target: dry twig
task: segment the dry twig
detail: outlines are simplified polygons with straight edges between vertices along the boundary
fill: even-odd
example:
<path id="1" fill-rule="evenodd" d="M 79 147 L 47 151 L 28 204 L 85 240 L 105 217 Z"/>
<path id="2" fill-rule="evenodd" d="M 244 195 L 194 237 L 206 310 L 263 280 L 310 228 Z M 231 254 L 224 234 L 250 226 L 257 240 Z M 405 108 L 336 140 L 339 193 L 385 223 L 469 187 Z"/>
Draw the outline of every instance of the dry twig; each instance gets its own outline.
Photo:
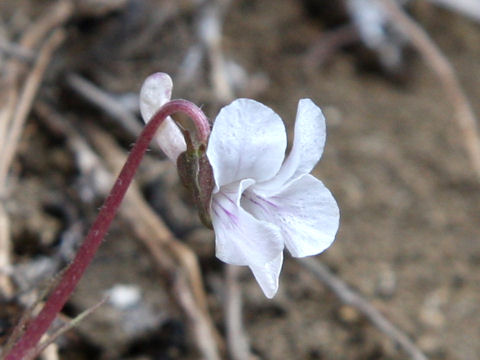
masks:
<path id="1" fill-rule="evenodd" d="M 446 57 L 434 43 L 423 29 L 400 8 L 394 0 L 381 0 L 391 19 L 405 35 L 423 57 L 428 66 L 430 66 L 439 79 L 444 89 L 446 94 L 454 109 L 455 113 L 454 117 L 457 121 L 462 134 L 465 140 L 465 145 L 473 168 L 480 179 L 480 137 L 478 127 L 478 122 L 467 98 L 459 82 L 454 69 Z"/>
<path id="2" fill-rule="evenodd" d="M 325 32 L 313 44 L 309 50 L 305 58 L 305 64 L 308 69 L 313 69 L 324 64 L 327 60 L 341 48 L 358 40 L 359 38 L 358 32 L 353 25 L 349 24 L 339 28 Z"/>
<path id="3" fill-rule="evenodd" d="M 13 295 L 13 287 L 9 275 L 8 269 L 10 265 L 11 249 L 9 220 L 2 206 L 0 206 L 0 293 L 2 298 L 7 298 Z"/>
<path id="4" fill-rule="evenodd" d="M 5 77 L 0 85 L 0 89 L 5 89 L 0 95 L 0 103 L 2 107 L 0 111 L 0 148 L 4 154 L 6 147 L 10 146 L 9 133 L 11 127 L 14 126 L 13 120 L 14 112 L 18 105 L 18 88 L 21 74 L 25 68 L 26 65 L 16 59 L 11 59 L 5 66 Z M 73 12 L 73 4 L 69 1 L 59 1 L 50 7 L 35 21 L 26 29 L 18 44 L 19 48 L 27 52 L 33 52 L 38 45 L 45 39 L 51 30 L 57 28 L 70 18 Z M 6 189 L 0 188 L 0 193 Z M 0 178 L 0 182 L 5 181 Z"/>
<path id="5" fill-rule="evenodd" d="M 237 266 L 226 264 L 225 267 L 225 275 L 226 283 L 224 295 L 225 321 L 227 336 L 228 351 L 232 360 L 247 360 L 251 358 L 248 340 L 244 331 L 242 315 L 242 305 L 241 290 L 238 282 L 238 278 L 241 268 Z"/>
<path id="6" fill-rule="evenodd" d="M 192 295 L 185 278 L 180 275 L 175 278 L 174 283 L 174 289 L 178 300 L 186 314 L 191 326 L 200 351 L 206 360 L 219 360 L 220 356 L 216 345 L 214 337 L 209 335 L 210 331 L 208 322 L 203 312 L 199 310 L 194 297 Z"/>
<path id="7" fill-rule="evenodd" d="M 210 65 L 210 76 L 211 84 L 213 88 L 215 96 L 220 102 L 227 102 L 232 100 L 234 96 L 227 74 L 226 64 L 221 45 L 222 35 L 222 24 L 226 9 L 231 0 L 210 0 L 201 12 L 198 21 L 198 30 L 200 39 L 205 49 Z"/>
<path id="8" fill-rule="evenodd" d="M 174 18 L 181 17 L 182 13 L 187 9 L 182 9 L 183 5 L 177 0 L 164 0 L 164 1 L 152 4 L 155 8 L 151 21 L 148 21 L 146 25 L 139 34 L 135 37 L 135 41 L 126 42 L 123 46 L 122 52 L 130 56 L 146 49 L 150 48 L 152 43 L 155 43 L 155 38 L 158 34 L 159 30 L 167 23 Z M 196 4 L 191 4 L 193 8 Z"/>
<path id="9" fill-rule="evenodd" d="M 60 360 L 60 358 L 58 352 L 58 346 L 54 343 L 52 343 L 44 349 L 41 355 L 41 360 Z"/>
<path id="10" fill-rule="evenodd" d="M 360 312 L 374 325 L 397 344 L 409 355 L 412 360 L 427 360 L 427 358 L 417 346 L 399 329 L 385 318 L 381 313 L 359 294 L 355 292 L 341 279 L 335 275 L 324 265 L 314 258 L 302 258 L 297 261 L 318 278 L 325 285 L 334 292 L 337 297 L 344 303 L 355 308 Z"/>
<path id="11" fill-rule="evenodd" d="M 101 301 L 84 311 L 73 319 L 64 324 L 51 335 L 49 336 L 39 344 L 37 346 L 34 351 L 31 355 L 27 360 L 33 360 L 37 356 L 43 352 L 47 352 L 49 348 L 52 355 L 49 353 L 46 354 L 51 356 L 45 360 L 54 359 L 56 347 L 54 343 L 57 339 L 71 329 L 76 326 L 87 317 L 103 305 L 108 299 L 108 297 L 104 297 Z"/>
<path id="12" fill-rule="evenodd" d="M 44 75 L 46 69 L 50 61 L 52 54 L 57 47 L 62 43 L 65 38 L 65 31 L 58 29 L 49 37 L 40 51 L 39 55 L 32 70 L 26 79 L 24 87 L 18 101 L 15 112 L 11 121 L 11 125 L 8 132 L 6 140 L 2 149 L 2 160 L 0 164 L 0 189 L 4 189 L 8 170 L 16 150 L 24 124 L 32 106 L 33 101 Z"/>
<path id="13" fill-rule="evenodd" d="M 8 56 L 17 58 L 17 59 L 27 63 L 31 62 L 34 58 L 32 52 L 14 43 L 3 41 L 0 40 L 0 54 L 3 54 Z"/>
<path id="14" fill-rule="evenodd" d="M 143 128 L 137 120 L 136 116 L 129 111 L 126 107 L 105 91 L 79 75 L 73 73 L 68 75 L 66 79 L 67 83 L 73 90 L 79 94 L 86 100 L 103 110 L 107 114 L 114 120 L 135 139 L 139 136 Z M 154 141 L 152 145 L 156 144 Z"/>
<path id="15" fill-rule="evenodd" d="M 443 6 L 456 11 L 477 21 L 480 21 L 480 1 L 476 0 L 427 0 L 433 3 Z"/>

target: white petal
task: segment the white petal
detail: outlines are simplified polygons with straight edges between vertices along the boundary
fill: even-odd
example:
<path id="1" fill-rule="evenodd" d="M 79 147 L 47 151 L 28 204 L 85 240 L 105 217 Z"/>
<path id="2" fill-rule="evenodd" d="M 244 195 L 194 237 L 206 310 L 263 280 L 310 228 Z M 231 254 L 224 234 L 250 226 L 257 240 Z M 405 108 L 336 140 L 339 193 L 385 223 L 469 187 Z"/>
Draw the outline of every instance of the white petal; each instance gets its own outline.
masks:
<path id="1" fill-rule="evenodd" d="M 143 120 L 147 123 L 151 118 L 164 104 L 170 100 L 172 89 L 172 81 L 169 75 L 164 73 L 155 73 L 147 78 L 142 86 L 140 93 L 140 109 Z M 164 122 L 157 131 L 156 140 L 163 151 L 172 161 L 176 162 L 178 155 L 187 149 L 184 138 L 180 130 L 171 118 L 167 117 Z"/>
<path id="2" fill-rule="evenodd" d="M 308 99 L 301 99 L 298 104 L 293 145 L 291 151 L 276 177 L 270 181 L 261 185 L 264 191 L 273 191 L 288 182 L 303 175 L 310 173 L 321 157 L 324 149 L 326 134 L 326 130 L 325 119 L 320 108 L 314 104 L 312 100 Z"/>
<path id="3" fill-rule="evenodd" d="M 250 179 L 241 181 L 223 188 L 213 196 L 211 211 L 212 223 L 215 231 L 216 247 L 216 256 L 221 260 L 227 263 L 235 265 L 246 265 L 260 267 L 264 266 L 277 257 L 283 250 L 283 240 L 279 228 L 272 224 L 262 221 L 256 219 L 250 214 L 240 207 L 239 202 L 239 198 L 242 190 L 255 182 Z"/>
<path id="4" fill-rule="evenodd" d="M 180 130 L 173 120 L 169 117 L 167 117 L 164 122 L 159 128 L 156 135 L 155 134 L 155 139 L 158 143 L 160 147 L 167 157 L 176 164 L 176 161 L 179 155 L 185 151 L 186 151 L 186 145 L 184 137 Z"/>
<path id="5" fill-rule="evenodd" d="M 310 175 L 305 175 L 290 183 L 275 196 L 267 196 L 257 192 L 255 186 L 245 192 L 241 202 L 243 207 L 257 218 L 274 224 L 280 227 L 284 236 L 286 246 L 294 257 L 301 257 L 313 255 L 320 253 L 330 246 L 334 240 L 339 224 L 339 208 L 330 191 L 325 187 L 321 181 Z"/>
<path id="6" fill-rule="evenodd" d="M 173 86 L 172 80 L 168 74 L 158 72 L 160 73 L 155 73 L 146 78 L 142 86 L 140 93 L 140 112 L 145 122 L 148 122 L 153 115 L 167 102 L 170 100 Z"/>
<path id="7" fill-rule="evenodd" d="M 207 155 L 212 166 L 217 188 L 247 178 L 252 178 L 258 181 L 264 181 L 273 177 L 279 170 L 284 158 L 286 145 L 286 135 L 284 126 L 280 117 L 269 108 L 258 102 L 248 99 L 237 99 L 221 110 L 214 123 L 207 150 Z"/>
<path id="8" fill-rule="evenodd" d="M 263 266 L 259 266 L 251 265 L 250 268 L 254 275 L 262 290 L 267 298 L 272 298 L 276 293 L 278 289 L 279 283 L 279 277 L 283 261 L 283 251 L 277 257 L 268 263 Z"/>

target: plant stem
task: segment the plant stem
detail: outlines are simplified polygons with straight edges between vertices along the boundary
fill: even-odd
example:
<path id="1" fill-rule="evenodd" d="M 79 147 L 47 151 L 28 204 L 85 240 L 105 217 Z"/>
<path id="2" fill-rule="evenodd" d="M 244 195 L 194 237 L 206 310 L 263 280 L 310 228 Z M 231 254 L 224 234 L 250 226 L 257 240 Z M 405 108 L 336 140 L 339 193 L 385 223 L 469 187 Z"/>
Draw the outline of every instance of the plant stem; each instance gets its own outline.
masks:
<path id="1" fill-rule="evenodd" d="M 194 121 L 197 131 L 197 139 L 205 143 L 208 138 L 210 130 L 209 124 L 203 112 L 194 104 L 185 100 L 172 100 L 161 107 L 144 128 L 128 157 L 111 191 L 72 262 L 64 273 L 59 283 L 51 293 L 41 311 L 28 325 L 24 333 L 8 354 L 7 353 L 3 360 L 22 360 L 32 356 L 41 337 L 48 329 L 69 298 L 93 258 L 107 231 L 148 147 L 158 128 L 163 122 L 167 116 L 177 112 L 184 112 Z"/>

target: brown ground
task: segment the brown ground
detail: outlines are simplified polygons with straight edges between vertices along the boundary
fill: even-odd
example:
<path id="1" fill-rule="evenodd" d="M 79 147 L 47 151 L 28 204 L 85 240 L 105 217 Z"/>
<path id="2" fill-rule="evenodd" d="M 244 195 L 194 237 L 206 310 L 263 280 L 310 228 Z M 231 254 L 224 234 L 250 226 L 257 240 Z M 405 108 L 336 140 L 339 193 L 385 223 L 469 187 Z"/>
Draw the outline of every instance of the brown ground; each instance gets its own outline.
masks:
<path id="1" fill-rule="evenodd" d="M 339 276 L 365 296 L 395 324 L 405 331 L 431 359 L 473 360 L 480 357 L 480 227 L 480 186 L 464 152 L 464 143 L 437 78 L 420 59 L 409 53 L 401 76 L 389 76 L 374 66 L 366 66 L 356 46 L 331 54 L 323 67 L 306 67 L 305 56 L 327 27 L 324 17 L 307 11 L 300 1 L 235 1 L 225 17 L 223 52 L 251 74 L 260 74 L 269 84 L 252 95 L 277 111 L 291 128 L 298 98 L 310 97 L 325 110 L 328 126 L 326 153 L 315 172 L 333 192 L 341 208 L 341 227 L 334 245 L 321 257 Z M 103 89 L 114 94 L 137 93 L 145 76 L 157 70 L 176 75 L 188 49 L 196 42 L 194 21 L 197 11 L 186 6 L 155 28 L 156 16 L 166 9 L 169 2 L 132 0 L 117 12 L 96 17 L 77 16 L 67 24 L 68 39 L 52 60 L 36 101 L 48 103 L 59 113 L 78 127 L 79 122 L 93 122 L 112 133 L 126 150 L 132 138 L 117 128 L 101 111 L 84 101 L 65 84 L 65 75 L 71 71 L 82 74 Z M 61 340 L 62 359 L 193 359 L 197 356 L 182 315 L 174 304 L 150 257 L 123 221 L 117 221 L 66 310 L 70 316 L 99 301 L 106 290 L 118 283 L 135 284 L 143 290 L 142 306 L 133 313 L 119 311 L 108 304 L 88 318 L 79 328 Z M 291 259 L 286 259 L 279 294 L 271 301 L 264 298 L 249 272 L 242 274 L 245 324 L 253 351 L 261 359 L 405 359 L 405 355 L 361 316 L 339 302 L 333 294 Z M 15 263 L 27 267 L 45 256 L 54 257 L 66 230 L 78 225 L 82 234 L 92 221 L 102 198 L 86 201 L 85 177 L 78 169 L 64 138 L 55 135 L 35 111 L 29 116 L 11 173 L 11 189 L 5 202 L 11 221 Z M 143 190 L 178 236 L 197 251 L 203 270 L 211 311 L 221 333 L 224 329 L 221 298 L 222 266 L 213 255 L 213 233 L 202 229 L 196 220 L 174 218 L 171 213 L 194 212 L 164 195 L 167 186 L 177 189 L 174 167 L 167 164 L 158 165 L 157 155 L 152 154 L 140 177 Z M 461 17 L 420 3 L 410 9 L 454 65 L 476 113 L 480 115 L 480 26 Z M 1 25 L 14 42 L 25 25 L 53 1 L 11 1 L 0 4 Z M 194 81 L 174 89 L 174 96 L 205 105 L 206 113 L 213 118 L 219 106 L 207 82 L 209 67 L 202 65 Z"/>

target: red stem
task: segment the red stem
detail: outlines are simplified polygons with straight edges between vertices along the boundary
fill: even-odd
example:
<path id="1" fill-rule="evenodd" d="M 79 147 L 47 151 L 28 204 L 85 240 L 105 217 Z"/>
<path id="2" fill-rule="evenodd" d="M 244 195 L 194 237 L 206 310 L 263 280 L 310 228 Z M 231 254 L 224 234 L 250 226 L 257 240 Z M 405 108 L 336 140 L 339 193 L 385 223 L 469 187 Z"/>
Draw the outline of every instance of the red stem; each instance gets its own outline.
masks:
<path id="1" fill-rule="evenodd" d="M 3 360 L 22 360 L 27 356 L 31 355 L 42 336 L 46 332 L 57 315 L 61 310 L 92 260 L 107 231 L 148 147 L 158 128 L 167 116 L 177 112 L 183 112 L 192 118 L 196 126 L 198 140 L 204 142 L 208 139 L 210 128 L 207 119 L 201 110 L 191 102 L 184 100 L 172 100 L 164 105 L 152 118 L 145 127 L 129 155 L 127 160 L 92 226 L 72 262 L 65 272 L 60 282 L 50 295 L 41 311 L 28 325 L 22 336 Z"/>

